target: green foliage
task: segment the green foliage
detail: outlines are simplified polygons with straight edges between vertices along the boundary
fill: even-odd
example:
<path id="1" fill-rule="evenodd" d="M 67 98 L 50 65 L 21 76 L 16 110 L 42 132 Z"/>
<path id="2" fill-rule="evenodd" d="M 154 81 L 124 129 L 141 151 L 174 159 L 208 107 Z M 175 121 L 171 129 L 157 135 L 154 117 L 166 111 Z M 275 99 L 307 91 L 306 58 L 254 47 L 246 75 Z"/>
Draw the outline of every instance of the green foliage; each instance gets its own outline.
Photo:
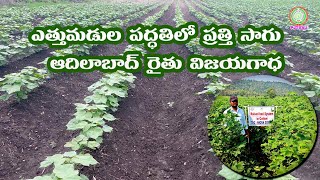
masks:
<path id="1" fill-rule="evenodd" d="M 112 111 L 116 111 L 119 105 L 118 103 L 120 99 L 126 97 L 129 87 L 134 87 L 133 83 L 136 77 L 129 73 L 118 71 L 113 73 L 107 74 L 97 82 L 91 85 L 88 89 L 92 94 L 84 99 L 87 104 L 76 104 L 76 113 L 73 115 L 75 116 L 67 125 L 68 130 L 80 130 L 80 134 L 65 144 L 65 147 L 69 147 L 73 150 L 80 150 L 82 151 L 86 149 L 95 149 L 99 147 L 103 140 L 102 137 L 104 132 L 112 132 L 112 127 L 106 125 L 106 121 L 114 121 L 116 118 L 108 112 Z M 155 14 L 153 18 L 148 18 L 146 23 L 155 21 L 162 16 L 164 12 L 168 9 L 169 5 L 168 5 L 159 12 L 160 13 Z M 142 52 L 145 52 L 143 47 L 138 45 L 134 46 L 128 46 L 125 52 L 133 49 L 138 50 L 143 50 Z M 53 177 L 51 176 L 44 175 L 46 176 L 36 177 L 45 179 Z M 86 177 L 80 175 L 82 179 L 86 179 Z M 152 7 L 155 8 L 156 6 Z"/>
<path id="2" fill-rule="evenodd" d="M 204 88 L 206 89 L 202 91 L 197 93 L 198 95 L 206 93 L 207 94 L 215 94 L 219 92 L 229 85 L 224 83 L 220 80 L 223 79 L 227 81 L 232 81 L 230 80 L 222 77 L 220 72 L 216 72 L 218 73 L 202 73 L 197 76 L 200 78 L 206 78 L 211 80 L 209 84 Z M 204 49 L 200 44 L 199 42 L 200 38 L 195 38 L 190 41 L 190 42 L 186 44 L 186 46 L 189 50 L 190 51 L 195 54 L 200 54 L 202 53 Z M 176 6 L 175 12 L 175 16 L 174 21 L 176 22 L 176 26 L 179 26 L 187 22 L 183 19 L 183 14 L 179 6 Z M 188 8 L 189 8 L 193 14 L 199 16 L 204 17 L 204 15 L 199 13 L 193 9 L 191 5 L 187 2 Z"/>
<path id="3" fill-rule="evenodd" d="M 235 169 L 242 169 L 241 164 L 237 166 L 234 162 L 234 160 L 241 156 L 241 152 L 245 150 L 246 141 L 244 137 L 240 135 L 242 128 L 240 122 L 236 119 L 237 115 L 233 113 L 229 112 L 227 114 L 223 114 L 216 111 L 208 116 L 208 131 L 210 143 L 215 153 L 220 159 L 223 162 L 229 165 L 233 165 L 239 167 Z"/>
<path id="4" fill-rule="evenodd" d="M 18 73 L 14 73 L 10 74 L 4 76 L 4 78 L 0 79 L 0 92 L 2 92 L 2 96 L 1 94 L 0 99 L 5 101 L 9 99 L 12 96 L 18 100 L 19 101 L 27 98 L 27 94 L 37 87 L 42 84 L 47 76 L 47 75 L 46 71 L 34 67 L 28 66 L 22 70 Z"/>
<path id="5" fill-rule="evenodd" d="M 253 178 L 249 178 L 236 173 L 236 172 L 233 171 L 224 165 L 222 165 L 222 169 L 218 172 L 218 176 L 219 175 L 223 177 L 227 179 L 225 180 L 244 180 L 242 179 L 249 180 L 257 180 Z M 298 179 L 293 176 L 289 174 L 278 178 L 268 179 L 271 180 L 296 180 Z"/>
<path id="6" fill-rule="evenodd" d="M 45 47 L 43 46 L 36 46 L 30 43 L 29 43 L 27 38 L 22 38 L 20 39 L 13 41 L 15 42 L 11 42 L 7 45 L 0 45 L 0 66 L 2 66 L 8 63 L 8 59 L 20 59 L 26 57 L 43 49 Z"/>
<path id="7" fill-rule="evenodd" d="M 164 12 L 168 10 L 171 4 L 169 3 L 167 4 L 157 13 L 152 16 L 148 17 L 142 24 L 146 26 L 149 26 L 154 25 L 157 20 L 164 15 Z"/>
<path id="8" fill-rule="evenodd" d="M 111 126 L 106 125 L 105 121 L 114 121 L 115 117 L 107 112 L 110 111 L 116 111 L 119 105 L 118 103 L 120 99 L 126 97 L 129 86 L 133 87 L 133 83 L 135 78 L 132 74 L 123 72 L 122 71 L 118 71 L 114 73 L 107 74 L 97 82 L 90 86 L 88 90 L 93 93 L 91 96 L 87 96 L 85 99 L 86 104 L 76 104 L 76 112 L 74 115 L 75 117 L 67 124 L 68 130 L 81 130 L 80 134 L 69 142 L 66 143 L 65 147 L 69 147 L 74 150 L 80 150 L 85 148 L 94 149 L 98 148 L 102 142 L 102 138 L 103 132 L 111 132 L 112 130 Z"/>
<path id="9" fill-rule="evenodd" d="M 91 149 L 95 149 L 101 145 L 99 144 L 103 142 L 101 137 L 103 132 L 111 132 L 112 128 L 106 125 L 104 121 L 111 121 L 116 120 L 114 116 L 105 112 L 108 106 L 104 105 L 100 105 L 94 104 L 95 105 L 83 104 L 76 104 L 77 108 L 76 107 L 77 112 L 75 113 L 75 117 L 67 124 L 68 130 L 79 130 L 77 129 L 83 130 L 80 135 L 75 138 L 70 142 L 66 143 L 66 147 L 70 147 L 73 150 L 78 150 L 84 147 L 88 147 Z"/>
<path id="10" fill-rule="evenodd" d="M 265 49 L 261 43 L 255 43 L 248 45 L 244 45 L 238 44 L 238 47 L 242 50 L 248 55 L 261 55 L 264 51 Z"/>
<path id="11" fill-rule="evenodd" d="M 269 88 L 266 93 L 267 93 L 268 97 L 271 98 L 275 98 L 277 95 L 276 90 L 273 88 Z"/>
<path id="12" fill-rule="evenodd" d="M 142 53 L 142 55 L 143 55 L 147 54 L 146 50 L 145 50 L 143 45 L 141 44 L 138 45 L 136 44 L 132 45 L 128 45 L 125 50 L 124 52 L 131 51 L 138 51 Z M 122 53 L 121 55 L 123 55 Z"/>
<path id="13" fill-rule="evenodd" d="M 193 1 L 196 6 L 197 6 L 206 13 L 216 18 L 225 24 L 231 25 L 234 27 L 238 28 L 247 24 L 251 24 L 255 26 L 261 26 L 273 24 L 288 32 L 285 32 L 286 38 L 285 46 L 286 45 L 295 50 L 306 55 L 318 56 L 320 55 L 319 42 L 320 38 L 319 33 L 319 26 L 315 19 L 308 18 L 307 26 L 310 28 L 307 30 L 292 30 L 290 29 L 288 16 L 286 11 L 282 11 L 289 6 L 300 6 L 309 7 L 308 11 L 316 16 L 319 11 L 319 6 L 313 6 L 310 2 L 304 1 L 306 2 L 295 3 L 287 1 L 278 1 L 277 6 L 273 6 L 273 3 L 266 1 L 262 2 L 258 1 L 241 1 L 231 0 L 227 3 L 221 0 L 213 1 L 205 0 L 203 1 Z M 259 9 L 255 8 L 259 5 Z M 269 13 L 271 9 L 273 13 Z"/>
<path id="14" fill-rule="evenodd" d="M 109 27 L 113 27 L 115 26 L 120 27 L 130 21 L 146 14 L 162 4 L 145 5 L 132 3 L 120 3 L 116 4 L 102 3 L 94 2 L 96 3 L 74 3 L 71 7 L 69 3 L 50 4 L 32 3 L 36 6 L 10 7 L 8 10 L 0 12 L 1 23 L 0 24 L 0 66 L 4 65 L 13 60 L 19 60 L 46 48 L 48 47 L 44 45 L 32 45 L 28 40 L 27 35 L 35 26 L 47 26 L 57 24 L 63 25 L 78 24 L 82 26 L 101 24 L 103 27 L 105 24 Z M 71 48 L 60 50 L 58 50 L 53 54 L 57 56 L 62 56 L 68 54 L 89 54 L 89 51 L 94 45 L 76 45 Z M 127 17 L 123 20 L 119 20 L 120 17 Z M 101 11 L 101 9 L 108 9 L 108 11 Z M 134 13 L 138 11 L 140 13 Z"/>
<path id="15" fill-rule="evenodd" d="M 133 83 L 136 77 L 129 73 L 118 71 L 113 73 L 107 74 L 97 82 L 90 86 L 88 89 L 92 94 L 84 99 L 86 104 L 76 104 L 76 110 L 75 116 L 67 125 L 68 130 L 80 130 L 80 134 L 65 144 L 65 147 L 69 147 L 73 150 L 83 152 L 89 149 L 95 149 L 99 147 L 103 140 L 102 137 L 104 132 L 112 132 L 113 128 L 106 124 L 106 121 L 114 121 L 115 117 L 109 113 L 117 110 L 121 98 L 127 97 L 127 92 L 130 87 L 134 87 Z M 79 156 L 75 151 L 74 151 L 63 154 L 64 155 L 59 154 L 49 157 L 43 162 L 41 163 L 41 167 L 46 167 L 52 164 L 54 165 L 53 173 L 35 177 L 34 180 L 68 180 L 72 179 L 87 180 L 88 178 L 83 175 L 79 174 L 79 170 L 77 170 L 76 166 L 81 165 L 87 166 L 96 164 L 97 162 L 90 156 L 80 154 Z M 80 45 L 76 45 L 66 49 L 58 50 L 53 53 L 56 56 L 63 56 L 69 54 L 88 54 L 89 50 L 94 46 Z M 139 4 L 139 8 L 144 10 L 139 13 L 133 13 L 127 16 L 127 20 L 123 21 L 118 20 L 113 23 L 108 23 L 108 27 L 121 24 L 121 25 L 140 16 L 144 15 L 159 6 L 159 3 L 145 9 Z M 144 24 L 149 25 L 154 24 L 156 20 L 160 18 L 169 7 L 171 4 L 167 4 L 162 10 L 146 20 Z M 136 49 L 145 51 L 138 45 L 136 46 L 128 46 L 125 51 Z M 129 12 L 128 9 L 133 12 L 137 9 L 127 7 L 125 12 Z M 119 9 L 116 10 L 120 13 L 124 13 Z M 44 61 L 42 64 L 47 62 Z"/>
<path id="16" fill-rule="evenodd" d="M 282 96 L 286 95 L 291 92 L 296 92 L 300 95 L 303 95 L 303 92 L 298 89 L 298 88 L 286 83 L 282 82 L 271 82 L 271 78 L 270 81 L 266 81 L 246 80 L 242 80 L 235 83 L 229 86 L 225 91 L 221 92 L 221 95 L 231 95 L 235 94 L 243 96 L 264 96 L 275 97 L 275 95 Z M 275 91 L 273 92 L 269 92 L 268 94 L 268 90 L 271 91 Z M 274 90 L 269 90 L 270 88 Z"/>
<path id="17" fill-rule="evenodd" d="M 2 66 L 6 64 L 7 64 L 7 62 L 6 58 L 2 55 L 0 55 L 0 66 Z"/>
<path id="18" fill-rule="evenodd" d="M 47 157 L 42 163 L 41 161 L 40 167 L 43 168 L 47 167 L 53 164 L 55 166 L 66 164 L 71 164 L 69 163 L 76 164 L 80 164 L 84 166 L 94 165 L 98 163 L 90 154 L 77 154 L 77 152 L 75 151 L 71 151 L 63 154 L 58 154 L 51 156 Z"/>
<path id="19" fill-rule="evenodd" d="M 306 96 L 302 96 L 295 93 L 289 93 L 285 96 L 278 96 L 271 99 L 263 96 L 249 97 L 251 96 L 238 96 L 240 109 L 243 105 L 258 106 L 262 104 L 262 101 L 265 106 L 282 106 L 277 109 L 275 119 L 270 125 L 264 128 L 254 127 L 249 127 L 250 135 L 250 144 L 242 144 L 239 130 L 240 124 L 232 123 L 235 119 L 222 114 L 225 109 L 229 107 L 229 96 L 221 96 L 217 97 L 210 111 L 208 122 L 208 132 L 211 145 L 214 152 L 222 161 L 227 166 L 233 170 L 251 177 L 265 177 L 265 178 L 282 175 L 296 167 L 308 156 L 315 142 L 317 127 L 316 115 L 311 104 Z"/>
<path id="20" fill-rule="evenodd" d="M 41 168 L 45 168 L 50 166 L 53 165 L 53 169 L 52 174 L 42 176 L 38 176 L 33 179 L 34 180 L 68 180 L 72 179 L 77 180 L 88 180 L 88 179 L 85 175 L 79 174 L 79 170 L 75 170 L 75 166 L 80 165 L 86 166 L 95 165 L 98 163 L 90 154 L 78 154 L 74 151 L 70 151 L 63 154 L 58 154 L 51 156 L 47 157 L 40 165 Z"/>
<path id="21" fill-rule="evenodd" d="M 0 82 L 0 91 L 8 91 L 1 96 L 0 95 L 0 100 L 8 100 L 10 96 L 15 95 L 18 100 L 25 99 L 27 98 L 27 94 L 32 90 L 37 87 L 45 81 L 43 80 L 50 77 L 48 76 L 53 74 L 48 72 L 46 66 L 41 69 L 35 70 L 39 73 L 34 73 L 34 69 L 31 73 L 30 67 L 28 67 L 20 73 L 14 73 L 6 75 L 7 78 L 3 78 L 3 83 Z M 51 53 L 55 56 L 64 56 L 70 54 L 82 55 L 86 55 L 90 53 L 90 49 L 95 45 L 73 45 L 68 48 L 55 50 L 55 51 Z M 124 12 L 118 13 L 112 13 L 108 14 L 108 17 L 111 16 L 114 18 L 128 14 L 135 10 L 144 8 L 144 6 L 129 5 L 127 4 L 122 7 L 122 8 L 117 10 L 120 10 L 125 7 L 129 6 L 132 8 L 127 8 Z M 3 51 L 16 51 L 8 46 L 0 45 L 0 65 L 7 64 L 7 57 L 2 56 L 1 54 L 9 55 L 8 53 Z M 156 4 L 152 6 L 145 9 L 139 13 L 133 13 L 127 16 L 127 20 L 131 20 L 143 15 L 154 9 L 160 5 Z M 21 39 L 17 41 L 18 42 L 10 45 L 16 48 L 25 48 L 29 46 L 32 47 L 40 48 L 40 46 L 35 46 L 29 43 L 26 38 Z M 20 84 L 22 84 L 19 92 L 17 86 L 13 81 L 17 81 L 18 86 Z M 14 77 L 22 73 L 23 71 L 27 76 L 22 75 L 18 78 Z M 48 58 L 39 64 L 46 64 Z M 108 27 L 112 26 L 112 22 L 108 22 Z M 162 13 L 163 15 L 163 11 L 157 15 L 158 19 Z M 17 90 L 16 93 L 10 94 L 13 90 Z M 31 52 L 29 49 L 25 49 L 21 51 L 27 50 L 25 51 Z M 40 76 L 41 73 L 45 73 L 42 78 Z M 16 86 L 11 87 L 10 83 Z M 19 42 L 26 43 L 21 45 Z M 114 21 L 119 23 L 119 20 Z M 88 13 L 94 13 L 95 11 Z M 33 75 L 34 77 L 29 78 Z M 24 87 L 24 83 L 25 85 L 27 88 Z M 54 8 L 58 8 L 58 6 Z M 93 6 L 96 7 L 96 5 Z M 0 32 L 1 35 L 1 29 Z"/>
<path id="22" fill-rule="evenodd" d="M 288 75 L 294 78 L 296 81 L 297 86 L 305 90 L 305 94 L 313 100 L 313 101 L 318 105 L 314 108 L 319 111 L 320 109 L 320 102 L 319 104 L 320 96 L 320 77 L 316 75 L 314 75 L 310 73 L 304 73 L 300 72 L 292 71 L 292 73 Z"/>
<path id="23" fill-rule="evenodd" d="M 195 10 L 191 4 L 187 1 L 186 0 L 184 1 L 188 8 L 191 14 L 195 16 L 198 19 L 207 25 L 209 25 L 213 23 L 217 24 L 221 24 L 214 18 L 209 16 L 207 16 L 199 11 Z"/>
<path id="24" fill-rule="evenodd" d="M 176 23 L 177 28 L 178 27 L 188 22 L 184 20 L 182 11 L 181 10 L 179 6 L 176 6 L 175 13 L 175 18 L 173 19 Z"/>
<path id="25" fill-rule="evenodd" d="M 201 54 L 203 52 L 204 48 L 201 46 L 199 40 L 200 42 L 200 38 L 196 38 L 192 39 L 189 43 L 186 44 L 186 48 L 187 47 L 189 51 L 193 52 L 195 54 Z"/>
<path id="26" fill-rule="evenodd" d="M 80 134 L 65 144 L 65 147 L 70 147 L 73 151 L 62 154 L 57 154 L 46 158 L 46 160 L 41 163 L 40 167 L 45 168 L 53 164 L 54 168 L 51 174 L 35 177 L 34 180 L 68 180 L 72 179 L 81 180 L 89 180 L 86 176 L 79 174 L 79 170 L 75 170 L 81 165 L 85 166 L 94 165 L 98 162 L 89 154 L 77 153 L 76 151 L 83 152 L 90 149 L 95 149 L 99 147 L 103 140 L 103 132 L 112 132 L 113 128 L 106 124 L 106 122 L 117 120 L 114 116 L 109 113 L 111 111 L 115 111 L 119 100 L 127 96 L 127 91 L 129 87 L 134 87 L 133 83 L 136 77 L 131 74 L 122 71 L 118 71 L 113 73 L 107 74 L 97 82 L 90 86 L 88 90 L 94 94 L 85 98 L 86 104 L 76 103 L 76 112 L 73 119 L 71 119 L 67 125 L 68 130 L 80 130 Z"/>
<path id="27" fill-rule="evenodd" d="M 289 46 L 293 48 L 297 51 L 304 54 L 308 54 L 319 55 L 320 51 L 320 48 L 319 43 L 317 43 L 311 39 L 303 39 L 299 36 L 291 36 L 287 37 L 287 42 Z"/>
<path id="28" fill-rule="evenodd" d="M 201 53 L 204 49 L 200 44 L 199 42 L 200 38 L 195 38 L 190 41 L 190 42 L 186 44 L 186 46 L 189 50 L 195 54 L 201 54 Z M 183 18 L 183 14 L 179 6 L 176 6 L 175 12 L 175 16 L 174 20 L 176 23 L 176 27 L 177 27 L 186 23 L 186 22 Z"/>
<path id="29" fill-rule="evenodd" d="M 212 73 L 202 73 L 198 74 L 198 77 L 201 78 L 205 78 L 210 79 L 210 83 L 205 87 L 205 90 L 197 93 L 198 95 L 206 93 L 207 94 L 216 94 L 221 91 L 225 89 L 230 84 L 225 84 L 219 79 L 223 79 L 227 81 L 232 81 L 226 78 L 223 78 L 220 72 L 215 73 L 211 72 Z"/>
<path id="30" fill-rule="evenodd" d="M 268 141 L 260 146 L 264 148 L 263 149 L 264 153 L 268 156 L 271 161 L 269 164 L 269 170 L 273 171 L 276 174 L 282 174 L 291 170 L 300 164 L 307 156 L 310 152 L 315 142 L 316 136 L 317 126 L 316 117 L 312 106 L 307 97 L 303 96 L 290 95 L 287 97 L 281 98 L 277 98 L 278 104 L 282 106 L 277 112 L 277 115 L 271 127 L 266 128 L 268 135 Z"/>
<path id="31" fill-rule="evenodd" d="M 254 177 L 258 177 L 258 173 L 266 166 L 266 162 L 256 162 L 256 157 L 260 155 L 259 153 L 252 153 L 258 151 L 255 149 L 250 149 L 251 146 L 254 146 L 264 140 L 265 131 L 260 129 L 256 127 L 250 127 L 251 134 L 250 141 L 251 145 L 247 145 L 247 140 L 241 133 L 242 128 L 240 122 L 236 119 L 237 115 L 230 112 L 226 114 L 222 114 L 228 107 L 228 97 L 223 96 L 219 96 L 216 100 L 213 107 L 211 108 L 210 113 L 208 117 L 208 130 L 209 140 L 212 148 L 215 154 L 222 162 L 233 170 L 239 173 L 246 174 Z M 242 102 L 242 96 L 241 98 L 238 96 L 240 102 Z"/>

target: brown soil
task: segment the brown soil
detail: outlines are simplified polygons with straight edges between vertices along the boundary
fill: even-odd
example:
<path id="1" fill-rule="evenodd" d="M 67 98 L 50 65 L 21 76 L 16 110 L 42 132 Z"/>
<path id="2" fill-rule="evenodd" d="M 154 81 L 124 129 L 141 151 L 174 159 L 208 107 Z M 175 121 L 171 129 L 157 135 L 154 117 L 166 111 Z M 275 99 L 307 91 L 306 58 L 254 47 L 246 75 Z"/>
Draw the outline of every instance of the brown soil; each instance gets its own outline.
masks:
<path id="1" fill-rule="evenodd" d="M 38 168 L 41 162 L 48 156 L 64 152 L 69 149 L 63 147 L 66 142 L 71 140 L 77 133 L 66 130 L 66 124 L 72 117 L 75 110 L 74 103 L 79 103 L 83 102 L 83 98 L 89 94 L 87 87 L 100 79 L 102 74 L 98 72 L 93 73 L 79 74 L 57 74 L 29 95 L 28 99 L 19 103 L 14 101 L 4 102 L 0 102 L 0 159 L 0 180 L 10 180 L 31 178 L 42 173 L 42 169 Z M 38 66 L 37 63 L 42 61 L 51 54 L 47 51 L 42 51 L 24 60 L 12 62 L 8 66 L 2 67 L 0 75 L 4 75 L 8 73 L 16 72 L 28 65 Z M 126 49 L 127 43 L 123 43 L 118 45 L 106 45 L 94 48 L 91 53 L 94 55 L 101 55 L 102 53 L 110 55 L 118 55 Z M 148 16 L 129 22 L 126 26 L 137 24 Z M 148 14 L 152 15 L 161 9 L 159 7 Z"/>
<path id="2" fill-rule="evenodd" d="M 210 148 L 206 131 L 206 121 L 205 117 L 211 104 L 207 96 L 198 96 L 194 93 L 201 91 L 205 85 L 205 81 L 198 78 L 193 74 L 185 72 L 174 74 L 167 74 L 162 78 L 146 78 L 137 73 L 136 88 L 131 91 L 129 97 L 124 100 L 121 107 L 115 115 L 120 120 L 113 124 L 115 131 L 105 136 L 103 147 L 94 153 L 94 157 L 99 160 L 100 164 L 98 166 L 84 169 L 84 174 L 90 174 L 98 179 L 197 179 L 195 178 L 208 179 L 217 178 L 216 174 L 221 167 L 219 160 L 207 152 Z M 172 45 L 163 45 L 158 53 L 167 53 L 174 52 L 185 58 L 191 53 L 184 46 Z M 163 18 L 156 23 L 175 25 L 173 21 L 176 6 L 172 5 Z M 169 106 L 170 101 L 174 103 L 172 107 Z"/>
<path id="3" fill-rule="evenodd" d="M 16 60 L 10 61 L 10 63 L 4 66 L 1 66 L 0 69 L 0 77 L 2 77 L 7 74 L 18 72 L 27 66 L 33 66 L 39 68 L 44 66 L 42 65 L 37 64 L 44 60 L 48 57 L 51 56 L 50 51 L 52 51 L 47 49 L 31 55 L 20 60 Z"/>

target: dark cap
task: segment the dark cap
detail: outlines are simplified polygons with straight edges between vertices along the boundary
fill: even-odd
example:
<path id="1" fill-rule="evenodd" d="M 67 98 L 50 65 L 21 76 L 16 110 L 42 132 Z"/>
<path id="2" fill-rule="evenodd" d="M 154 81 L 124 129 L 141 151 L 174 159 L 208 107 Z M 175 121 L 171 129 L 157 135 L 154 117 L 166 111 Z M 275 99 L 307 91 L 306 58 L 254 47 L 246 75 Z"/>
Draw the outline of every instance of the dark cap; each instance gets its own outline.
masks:
<path id="1" fill-rule="evenodd" d="M 230 96 L 230 102 L 237 100 L 238 100 L 237 96 Z"/>

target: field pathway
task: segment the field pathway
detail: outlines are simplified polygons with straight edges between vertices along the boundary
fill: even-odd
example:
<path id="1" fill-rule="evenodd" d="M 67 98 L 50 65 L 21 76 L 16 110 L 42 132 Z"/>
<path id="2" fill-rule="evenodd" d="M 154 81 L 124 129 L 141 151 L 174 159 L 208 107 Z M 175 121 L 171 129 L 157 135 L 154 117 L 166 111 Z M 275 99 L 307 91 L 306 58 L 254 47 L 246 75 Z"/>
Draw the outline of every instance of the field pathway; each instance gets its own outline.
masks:
<path id="1" fill-rule="evenodd" d="M 168 73 L 162 78 L 147 78 L 141 75 L 141 73 L 137 74 L 136 87 L 129 92 L 129 97 L 124 100 L 119 109 L 115 115 L 119 120 L 113 124 L 114 130 L 111 134 L 105 135 L 104 143 L 100 149 L 94 153 L 94 157 L 101 163 L 97 166 L 84 170 L 84 174 L 96 176 L 96 179 L 130 179 L 134 180 L 153 179 L 222 179 L 216 176 L 221 167 L 220 161 L 209 153 L 210 146 L 208 141 L 205 117 L 208 113 L 213 97 L 209 97 L 205 95 L 201 96 L 196 95 L 195 93 L 203 90 L 206 82 L 205 80 L 200 79 L 194 74 L 185 71 L 181 73 Z M 191 54 L 185 46 L 172 44 L 173 45 L 162 45 L 159 54 L 175 53 L 185 58 Z M 175 26 L 174 18 L 175 14 L 175 2 L 165 14 L 162 18 L 157 21 L 157 24 L 167 24 Z"/>

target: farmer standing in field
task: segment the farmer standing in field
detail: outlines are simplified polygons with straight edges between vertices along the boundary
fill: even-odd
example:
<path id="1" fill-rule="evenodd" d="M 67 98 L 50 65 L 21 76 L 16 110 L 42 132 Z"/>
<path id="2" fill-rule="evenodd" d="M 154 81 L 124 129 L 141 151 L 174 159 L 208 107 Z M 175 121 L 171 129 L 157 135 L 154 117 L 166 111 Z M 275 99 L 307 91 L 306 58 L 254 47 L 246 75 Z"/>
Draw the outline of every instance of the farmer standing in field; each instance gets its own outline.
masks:
<path id="1" fill-rule="evenodd" d="M 242 129 L 241 134 L 244 135 L 245 135 L 245 137 L 249 138 L 249 134 L 248 127 L 246 120 L 244 111 L 240 108 L 238 106 L 238 100 L 237 96 L 230 96 L 230 102 L 229 100 L 231 107 L 226 110 L 225 110 L 223 114 L 225 114 L 229 111 L 238 115 L 237 119 L 240 123 L 244 129 Z"/>

